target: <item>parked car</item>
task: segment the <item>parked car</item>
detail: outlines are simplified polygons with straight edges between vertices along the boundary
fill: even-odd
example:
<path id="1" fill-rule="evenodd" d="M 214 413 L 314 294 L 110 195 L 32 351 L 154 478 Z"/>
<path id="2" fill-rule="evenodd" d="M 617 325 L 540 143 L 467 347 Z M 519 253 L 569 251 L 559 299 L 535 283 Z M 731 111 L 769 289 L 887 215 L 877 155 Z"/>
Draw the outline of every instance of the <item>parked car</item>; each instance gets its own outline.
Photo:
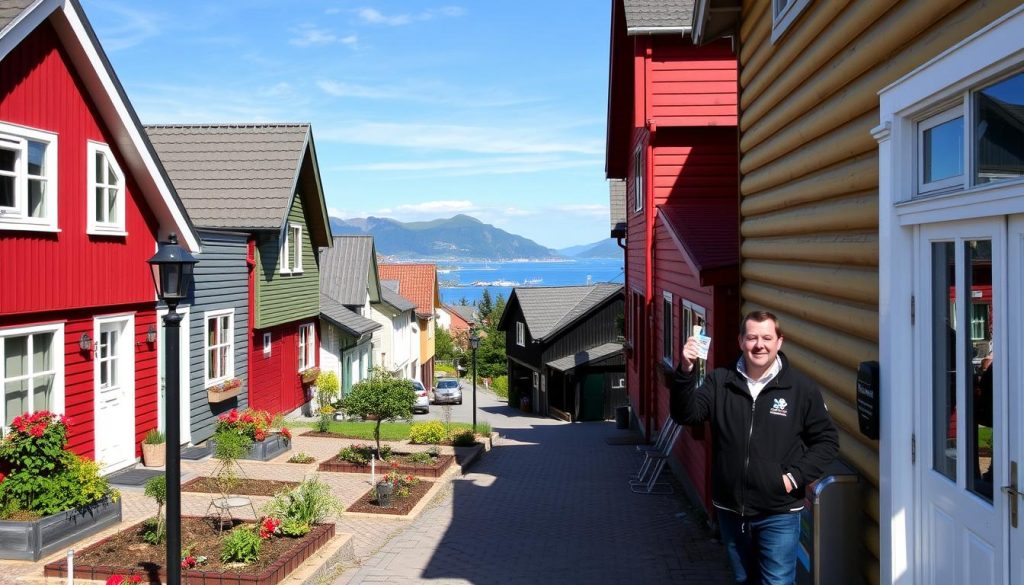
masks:
<path id="1" fill-rule="evenodd" d="M 412 409 L 414 413 L 420 412 L 423 413 L 428 413 L 430 403 L 427 389 L 423 385 L 422 383 L 416 380 L 409 380 L 412 382 L 416 396 L 416 401 L 414 404 Z"/>
<path id="2" fill-rule="evenodd" d="M 457 378 L 440 378 L 436 383 L 433 394 L 434 404 L 462 404 L 462 391 L 461 384 Z"/>

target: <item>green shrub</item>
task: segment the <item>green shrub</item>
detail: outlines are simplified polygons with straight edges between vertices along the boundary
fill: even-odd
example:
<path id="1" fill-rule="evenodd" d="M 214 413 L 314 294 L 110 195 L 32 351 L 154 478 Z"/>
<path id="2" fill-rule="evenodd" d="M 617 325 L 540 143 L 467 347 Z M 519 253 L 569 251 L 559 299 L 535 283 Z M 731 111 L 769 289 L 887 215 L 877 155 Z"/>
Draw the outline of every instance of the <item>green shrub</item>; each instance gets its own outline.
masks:
<path id="1" fill-rule="evenodd" d="M 314 476 L 306 479 L 295 488 L 289 491 L 277 494 L 264 508 L 264 514 L 282 520 L 281 531 L 288 536 L 301 536 L 309 532 L 312 526 L 321 522 L 332 513 L 340 515 L 343 508 L 339 500 L 332 495 L 330 487 Z"/>
<path id="2" fill-rule="evenodd" d="M 362 444 L 354 444 L 346 447 L 340 450 L 338 456 L 342 460 L 347 461 L 356 465 L 364 466 L 369 464 L 371 456 L 374 454 L 374 450 L 371 446 Z M 380 453 L 378 459 L 384 461 L 391 459 L 393 452 L 392 448 L 386 444 L 380 447 Z"/>
<path id="3" fill-rule="evenodd" d="M 461 431 L 453 435 L 452 440 L 452 445 L 460 447 L 471 446 L 476 443 L 475 433 L 469 429 L 464 431 Z"/>
<path id="4" fill-rule="evenodd" d="M 156 519 L 152 520 L 148 520 L 144 526 L 143 539 L 152 544 L 160 544 L 163 540 L 166 534 L 165 525 L 163 515 L 163 506 L 165 505 L 167 494 L 165 475 L 159 475 L 151 478 L 145 483 L 144 494 L 154 499 L 158 506 Z"/>
<path id="5" fill-rule="evenodd" d="M 439 421 L 432 420 L 419 423 L 412 423 L 410 430 L 410 441 L 415 444 L 438 444 L 444 440 L 446 435 L 444 425 Z"/>
<path id="6" fill-rule="evenodd" d="M 319 407 L 319 418 L 317 424 L 317 430 L 320 432 L 328 432 L 332 416 L 335 409 L 332 404 L 337 397 L 340 391 L 340 384 L 337 376 L 334 372 L 328 371 L 321 371 L 315 382 L 317 402 Z"/>
<path id="7" fill-rule="evenodd" d="M 159 430 L 154 428 L 148 431 L 145 436 L 144 441 L 145 444 L 155 445 L 160 444 L 164 444 L 166 440 L 165 434 Z"/>
<path id="8" fill-rule="evenodd" d="M 421 452 L 413 453 L 407 456 L 406 460 L 411 463 L 428 464 L 434 464 L 437 460 L 437 455 L 428 451 L 426 452 Z"/>
<path id="9" fill-rule="evenodd" d="M 508 381 L 507 376 L 497 376 L 492 380 L 491 389 L 498 397 L 506 399 L 508 398 Z"/>
<path id="10" fill-rule="evenodd" d="M 221 555 L 221 561 L 225 563 L 243 563 L 248 564 L 258 561 L 262 540 L 251 526 L 239 526 L 230 531 L 223 541 Z"/>
<path id="11" fill-rule="evenodd" d="M 304 452 L 299 452 L 294 455 L 288 459 L 288 463 L 293 463 L 306 464 L 311 463 L 316 461 L 316 458 L 311 455 Z"/>

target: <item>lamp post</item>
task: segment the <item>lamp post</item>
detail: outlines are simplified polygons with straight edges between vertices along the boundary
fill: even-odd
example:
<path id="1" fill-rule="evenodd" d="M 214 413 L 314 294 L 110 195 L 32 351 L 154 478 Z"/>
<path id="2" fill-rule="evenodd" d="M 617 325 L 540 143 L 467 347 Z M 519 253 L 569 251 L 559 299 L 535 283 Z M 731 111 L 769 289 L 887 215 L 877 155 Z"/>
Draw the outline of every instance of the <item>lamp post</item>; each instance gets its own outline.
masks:
<path id="1" fill-rule="evenodd" d="M 182 315 L 176 312 L 177 304 L 187 297 L 192 285 L 193 267 L 199 261 L 177 244 L 176 234 L 170 234 L 168 242 L 161 245 L 158 251 L 148 262 L 151 266 L 153 279 L 158 298 L 167 304 L 168 312 L 164 317 L 165 337 L 166 390 L 165 397 L 166 464 L 165 468 L 167 517 L 167 552 L 166 563 L 167 583 L 178 585 L 181 581 L 181 546 L 180 443 L 179 335 Z"/>
<path id="2" fill-rule="evenodd" d="M 470 336 L 469 340 L 472 351 L 472 386 L 473 394 L 472 398 L 473 418 L 472 427 L 475 434 L 477 427 L 477 412 L 476 397 L 477 375 L 477 350 L 479 346 L 480 339 L 475 328 L 470 329 Z"/>

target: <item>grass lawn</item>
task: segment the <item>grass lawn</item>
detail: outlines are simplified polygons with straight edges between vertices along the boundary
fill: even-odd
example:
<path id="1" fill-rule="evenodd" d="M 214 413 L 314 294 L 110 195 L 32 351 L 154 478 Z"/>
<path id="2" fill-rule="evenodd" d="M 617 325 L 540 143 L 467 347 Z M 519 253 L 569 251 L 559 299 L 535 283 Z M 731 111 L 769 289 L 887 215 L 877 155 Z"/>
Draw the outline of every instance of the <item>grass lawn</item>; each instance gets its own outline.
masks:
<path id="1" fill-rule="evenodd" d="M 367 440 L 373 440 L 373 434 L 376 423 L 372 421 L 331 421 L 329 431 L 343 435 L 349 438 Z M 382 422 L 381 427 L 381 440 L 388 441 L 408 440 L 410 431 L 411 423 L 405 422 Z M 470 430 L 473 426 L 468 423 L 451 423 L 452 433 L 462 430 Z M 489 424 L 477 422 L 477 434 L 490 434 L 491 429 Z M 303 422 L 296 426 L 316 428 L 316 423 L 307 423 Z"/>

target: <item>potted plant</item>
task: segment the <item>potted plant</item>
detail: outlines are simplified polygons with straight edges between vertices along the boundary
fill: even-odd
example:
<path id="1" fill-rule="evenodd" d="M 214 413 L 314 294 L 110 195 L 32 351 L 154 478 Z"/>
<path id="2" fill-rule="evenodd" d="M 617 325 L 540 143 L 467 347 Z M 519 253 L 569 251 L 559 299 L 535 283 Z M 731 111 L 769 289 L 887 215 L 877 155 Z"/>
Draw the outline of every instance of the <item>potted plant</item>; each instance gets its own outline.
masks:
<path id="1" fill-rule="evenodd" d="M 147 467 L 161 467 L 165 465 L 166 459 L 166 439 L 164 433 L 155 428 L 148 431 L 145 436 L 142 446 L 143 464 Z"/>
<path id="2" fill-rule="evenodd" d="M 316 381 L 320 373 L 320 368 L 313 366 L 314 367 L 309 367 L 303 370 L 299 373 L 301 380 L 304 384 L 310 384 Z"/>
<path id="3" fill-rule="evenodd" d="M 392 502 L 398 477 L 397 471 L 394 470 L 383 476 L 376 486 L 376 492 L 378 505 L 383 508 L 389 508 Z"/>
<path id="4" fill-rule="evenodd" d="M 268 411 L 249 409 L 240 412 L 236 409 L 232 409 L 218 417 L 218 422 L 213 440 L 216 445 L 221 432 L 228 432 L 238 434 L 247 438 L 251 445 L 247 454 L 241 458 L 267 461 L 290 449 L 291 431 L 283 425 L 274 426 L 280 417 L 273 417 Z"/>

